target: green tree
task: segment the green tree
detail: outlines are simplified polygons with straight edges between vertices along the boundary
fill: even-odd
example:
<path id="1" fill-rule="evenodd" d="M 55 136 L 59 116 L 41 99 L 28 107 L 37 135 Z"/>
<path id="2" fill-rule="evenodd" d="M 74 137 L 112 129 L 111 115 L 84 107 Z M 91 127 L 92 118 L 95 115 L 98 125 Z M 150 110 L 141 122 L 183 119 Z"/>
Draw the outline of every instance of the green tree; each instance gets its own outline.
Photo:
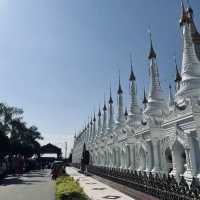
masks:
<path id="1" fill-rule="evenodd" d="M 37 127 L 35 126 L 27 127 L 27 125 L 23 120 L 23 110 L 19 108 L 9 106 L 3 103 L 0 103 L 0 156 L 5 156 L 3 155 L 9 154 L 13 155 L 16 154 L 20 154 L 29 157 L 33 155 L 34 154 L 39 154 L 40 145 L 38 141 L 42 139 L 43 139 L 40 132 L 39 132 Z"/>

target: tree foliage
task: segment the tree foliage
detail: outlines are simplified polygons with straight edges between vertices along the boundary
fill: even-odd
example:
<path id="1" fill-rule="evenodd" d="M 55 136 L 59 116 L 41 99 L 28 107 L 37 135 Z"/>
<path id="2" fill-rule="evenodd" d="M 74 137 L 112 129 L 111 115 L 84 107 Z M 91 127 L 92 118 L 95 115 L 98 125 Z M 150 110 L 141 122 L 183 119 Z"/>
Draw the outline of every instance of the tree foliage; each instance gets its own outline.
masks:
<path id="1" fill-rule="evenodd" d="M 23 110 L 18 108 L 9 106 L 3 103 L 0 103 L 0 156 L 21 154 L 22 155 L 27 157 L 31 157 L 35 154 L 39 155 L 40 143 L 37 141 L 43 139 L 40 132 L 39 132 L 37 127 L 36 126 L 32 126 L 28 127 L 26 123 L 26 122 L 23 121 Z"/>

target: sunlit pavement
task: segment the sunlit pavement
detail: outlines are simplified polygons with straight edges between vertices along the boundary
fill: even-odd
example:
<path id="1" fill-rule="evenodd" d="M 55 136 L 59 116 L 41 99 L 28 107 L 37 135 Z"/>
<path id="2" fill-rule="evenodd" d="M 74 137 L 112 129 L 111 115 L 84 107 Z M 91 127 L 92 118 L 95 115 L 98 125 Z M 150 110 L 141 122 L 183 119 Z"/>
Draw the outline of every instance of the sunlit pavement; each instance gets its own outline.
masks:
<path id="1" fill-rule="evenodd" d="M 41 170 L 39 171 L 33 171 L 22 176 L 18 177 L 19 176 L 10 176 L 0 182 L 0 200 L 55 200 L 55 194 L 54 183 L 55 182 L 51 181 L 50 172 L 49 170 Z"/>
<path id="2" fill-rule="evenodd" d="M 69 175 L 73 177 L 74 177 L 75 180 L 79 180 L 80 185 L 91 200 L 107 200 L 111 199 L 118 200 L 134 200 L 134 199 L 120 192 L 101 182 L 89 176 L 85 176 L 85 175 L 79 173 L 77 169 L 71 167 L 67 167 L 66 170 Z"/>

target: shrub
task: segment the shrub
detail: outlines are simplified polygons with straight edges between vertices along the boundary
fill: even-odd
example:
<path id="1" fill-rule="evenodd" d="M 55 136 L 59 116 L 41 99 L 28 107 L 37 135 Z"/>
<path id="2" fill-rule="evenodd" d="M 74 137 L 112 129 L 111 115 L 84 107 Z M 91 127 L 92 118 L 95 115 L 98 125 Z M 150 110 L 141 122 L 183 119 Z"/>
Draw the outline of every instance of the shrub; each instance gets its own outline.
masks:
<path id="1" fill-rule="evenodd" d="M 56 199 L 59 200 L 88 200 L 88 199 L 82 188 L 80 187 L 79 183 L 72 178 L 73 177 L 67 176 L 62 176 L 56 179 Z"/>

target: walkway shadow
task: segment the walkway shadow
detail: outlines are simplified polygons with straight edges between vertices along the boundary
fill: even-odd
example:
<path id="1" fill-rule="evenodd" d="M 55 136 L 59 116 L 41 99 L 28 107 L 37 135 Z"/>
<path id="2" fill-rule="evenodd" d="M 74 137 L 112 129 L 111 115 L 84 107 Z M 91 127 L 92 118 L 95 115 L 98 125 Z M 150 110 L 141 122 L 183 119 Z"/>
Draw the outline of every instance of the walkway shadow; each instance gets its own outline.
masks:
<path id="1" fill-rule="evenodd" d="M 43 183 L 47 181 L 45 180 L 22 180 L 22 183 L 27 184 L 39 183 Z"/>
<path id="2" fill-rule="evenodd" d="M 23 177 L 25 176 L 20 176 L 22 177 L 9 177 L 4 179 L 0 181 L 0 186 L 16 185 L 21 184 L 31 185 L 35 183 L 42 183 L 46 182 L 46 180 L 42 180 L 32 179 L 34 180 L 30 179 L 24 180 Z"/>
<path id="3" fill-rule="evenodd" d="M 32 171 L 28 173 L 25 173 L 24 172 L 23 177 L 33 178 L 42 177 L 47 177 L 50 173 L 50 171 L 48 170 L 43 171 L 39 170 L 34 170 L 36 171 Z"/>
<path id="4" fill-rule="evenodd" d="M 6 178 L 0 181 L 0 186 L 4 186 L 18 184 L 23 184 L 23 182 L 20 178 L 16 177 L 11 177 L 13 178 Z"/>
<path id="5" fill-rule="evenodd" d="M 31 178 L 42 177 L 46 177 L 45 173 L 44 175 L 42 174 L 26 174 L 22 176 L 24 177 Z"/>

